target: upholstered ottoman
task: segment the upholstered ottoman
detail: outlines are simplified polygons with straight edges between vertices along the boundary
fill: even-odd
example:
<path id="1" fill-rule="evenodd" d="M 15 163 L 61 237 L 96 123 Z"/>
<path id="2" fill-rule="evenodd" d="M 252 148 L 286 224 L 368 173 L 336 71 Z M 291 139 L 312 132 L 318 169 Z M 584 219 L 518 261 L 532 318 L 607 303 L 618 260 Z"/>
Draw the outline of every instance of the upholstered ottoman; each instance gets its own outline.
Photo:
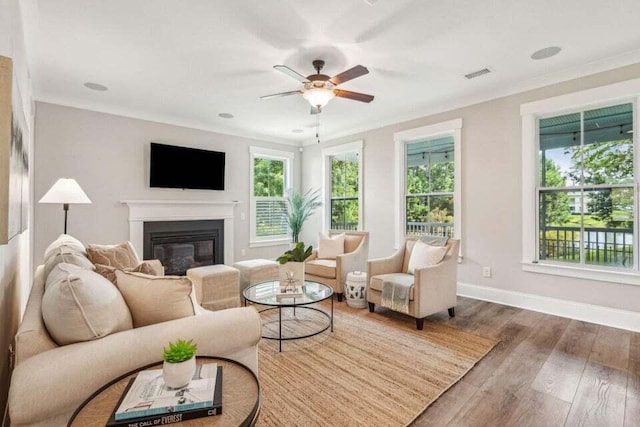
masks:
<path id="1" fill-rule="evenodd" d="M 235 268 L 240 272 L 240 294 L 249 286 L 259 283 L 278 279 L 278 264 L 277 262 L 264 259 L 256 259 L 250 260 L 236 262 L 233 266 Z"/>
<path id="2" fill-rule="evenodd" d="M 203 308 L 213 311 L 240 306 L 239 287 L 239 271 L 234 268 L 220 264 L 194 268 L 187 270 L 187 277 L 191 280 L 194 285 L 197 301 Z"/>

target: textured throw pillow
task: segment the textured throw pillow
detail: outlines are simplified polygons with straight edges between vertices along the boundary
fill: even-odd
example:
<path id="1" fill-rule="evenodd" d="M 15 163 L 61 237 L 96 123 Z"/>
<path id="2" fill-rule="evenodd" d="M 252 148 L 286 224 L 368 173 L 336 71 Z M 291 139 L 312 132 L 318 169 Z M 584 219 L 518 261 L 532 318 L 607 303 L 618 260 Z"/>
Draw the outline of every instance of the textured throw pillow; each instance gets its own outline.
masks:
<path id="1" fill-rule="evenodd" d="M 137 266 L 131 269 L 126 268 L 121 270 L 131 272 L 138 272 L 154 276 L 164 276 L 164 268 L 159 260 L 144 260 Z M 96 264 L 95 267 L 96 272 L 106 278 L 114 284 L 116 284 L 116 275 L 115 273 L 117 269 L 114 267 L 100 264 Z"/>
<path id="2" fill-rule="evenodd" d="M 195 314 L 191 297 L 192 289 L 192 283 L 187 277 L 179 276 L 165 276 L 161 277 L 116 270 L 116 283 L 126 302 L 131 312 L 134 327 L 139 327 L 181 318 L 191 316 Z"/>
<path id="3" fill-rule="evenodd" d="M 344 248 L 345 234 L 341 233 L 332 237 L 330 237 L 325 234 L 320 232 L 318 236 L 318 258 L 323 259 L 336 259 L 337 256 L 344 254 Z"/>
<path id="4" fill-rule="evenodd" d="M 435 265 L 443 259 L 447 251 L 447 247 L 432 246 L 418 240 L 415 244 L 409 260 L 408 269 L 408 274 L 414 274 L 415 270 Z"/>
<path id="5" fill-rule="evenodd" d="M 87 252 L 89 260 L 95 264 L 99 264 L 116 268 L 117 269 L 132 269 L 139 265 L 140 261 L 131 243 L 127 241 L 116 245 L 96 245 L 92 244 L 87 247 Z"/>
<path id="6" fill-rule="evenodd" d="M 44 261 L 44 266 L 45 278 L 49 275 L 56 265 L 63 263 L 72 264 L 87 269 L 93 270 L 94 266 L 88 258 L 86 252 L 84 245 L 79 241 L 70 235 L 62 234 L 53 242 L 49 245 L 45 252 Z"/>
<path id="7" fill-rule="evenodd" d="M 95 272 L 71 264 L 61 263 L 56 265 L 46 280 L 46 289 L 42 299 L 42 314 L 44 322 L 50 335 L 57 344 L 64 345 L 97 339 L 119 331 L 127 330 L 132 328 L 132 319 L 128 308 L 121 294 L 113 284 Z"/>

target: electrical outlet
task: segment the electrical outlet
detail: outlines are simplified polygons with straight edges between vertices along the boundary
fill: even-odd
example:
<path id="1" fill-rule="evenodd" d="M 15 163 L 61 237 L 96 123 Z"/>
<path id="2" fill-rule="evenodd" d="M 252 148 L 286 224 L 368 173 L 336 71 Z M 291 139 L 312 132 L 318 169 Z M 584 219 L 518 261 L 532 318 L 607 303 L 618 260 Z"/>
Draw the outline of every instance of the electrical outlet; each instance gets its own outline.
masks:
<path id="1" fill-rule="evenodd" d="M 240 255 L 242 256 L 246 256 L 246 251 L 245 249 L 241 249 L 240 251 Z"/>
<path id="2" fill-rule="evenodd" d="M 484 266 L 482 269 L 482 276 L 485 278 L 491 278 L 492 276 L 492 274 L 491 267 L 487 266 Z"/>

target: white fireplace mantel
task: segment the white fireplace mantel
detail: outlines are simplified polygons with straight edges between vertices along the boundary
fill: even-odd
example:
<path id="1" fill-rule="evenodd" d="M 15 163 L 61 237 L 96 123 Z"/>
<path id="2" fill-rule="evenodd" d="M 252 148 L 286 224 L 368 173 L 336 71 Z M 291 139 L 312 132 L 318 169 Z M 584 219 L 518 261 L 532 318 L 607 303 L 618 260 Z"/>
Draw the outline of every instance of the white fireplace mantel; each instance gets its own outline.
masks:
<path id="1" fill-rule="evenodd" d="M 224 264 L 229 265 L 233 264 L 234 254 L 234 209 L 238 201 L 197 201 L 175 200 L 124 200 L 120 202 L 129 207 L 129 225 L 130 233 L 129 238 L 138 253 L 143 255 L 143 247 L 144 223 L 154 221 L 206 220 L 224 220 Z"/>

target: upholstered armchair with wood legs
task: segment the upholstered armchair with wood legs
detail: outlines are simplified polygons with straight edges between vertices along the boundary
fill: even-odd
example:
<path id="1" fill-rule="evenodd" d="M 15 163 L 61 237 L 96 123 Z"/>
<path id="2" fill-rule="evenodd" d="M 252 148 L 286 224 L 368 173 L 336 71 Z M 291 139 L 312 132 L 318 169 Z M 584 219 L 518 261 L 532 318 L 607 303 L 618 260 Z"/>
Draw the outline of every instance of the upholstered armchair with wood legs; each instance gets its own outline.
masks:
<path id="1" fill-rule="evenodd" d="M 331 259 L 318 259 L 316 249 L 305 261 L 305 279 L 321 283 L 331 287 L 337 295 L 338 301 L 342 301 L 347 274 L 354 271 L 366 271 L 369 249 L 369 233 L 362 231 L 345 231 L 344 254 L 337 256 L 335 260 Z"/>
<path id="2" fill-rule="evenodd" d="M 448 251 L 442 261 L 435 265 L 426 268 L 416 269 L 413 278 L 414 282 L 410 289 L 409 298 L 409 315 L 416 318 L 416 325 L 418 330 L 423 330 L 424 318 L 430 315 L 447 309 L 452 318 L 455 314 L 457 283 L 457 264 L 459 240 L 449 239 L 446 246 Z M 399 275 L 409 278 L 408 267 L 410 257 L 414 246 L 418 238 L 407 237 L 399 250 L 390 257 L 368 261 L 368 280 L 366 294 L 370 312 L 375 312 L 375 305 L 381 303 L 383 280 L 391 280 Z"/>

